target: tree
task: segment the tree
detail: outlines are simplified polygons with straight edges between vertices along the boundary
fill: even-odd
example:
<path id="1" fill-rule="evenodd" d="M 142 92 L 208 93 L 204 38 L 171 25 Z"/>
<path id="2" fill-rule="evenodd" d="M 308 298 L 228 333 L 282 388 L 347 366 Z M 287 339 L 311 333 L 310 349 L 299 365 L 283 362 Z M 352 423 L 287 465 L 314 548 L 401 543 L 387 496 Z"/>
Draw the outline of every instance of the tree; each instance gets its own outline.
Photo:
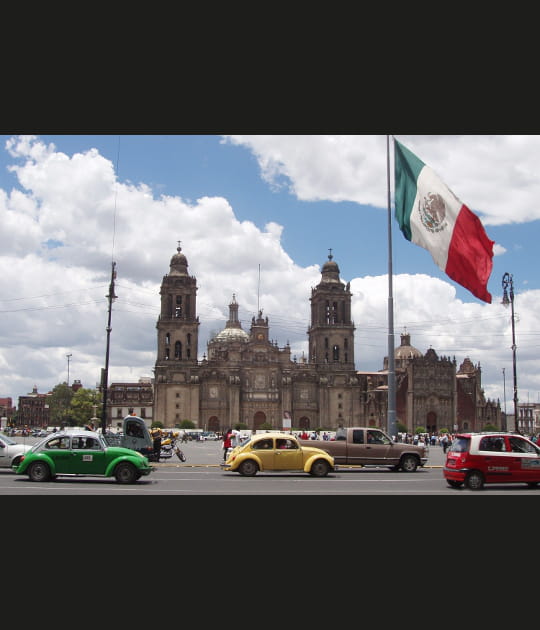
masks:
<path id="1" fill-rule="evenodd" d="M 50 396 L 48 399 L 49 409 L 49 416 L 51 424 L 55 426 L 70 424 L 70 404 L 75 392 L 65 383 L 61 383 L 54 387 Z"/>
<path id="2" fill-rule="evenodd" d="M 97 418 L 102 402 L 102 397 L 101 393 L 94 389 L 83 388 L 79 388 L 73 396 L 71 400 L 70 411 L 71 420 L 74 425 L 83 426 L 89 424 L 94 416 L 94 411 Z"/>

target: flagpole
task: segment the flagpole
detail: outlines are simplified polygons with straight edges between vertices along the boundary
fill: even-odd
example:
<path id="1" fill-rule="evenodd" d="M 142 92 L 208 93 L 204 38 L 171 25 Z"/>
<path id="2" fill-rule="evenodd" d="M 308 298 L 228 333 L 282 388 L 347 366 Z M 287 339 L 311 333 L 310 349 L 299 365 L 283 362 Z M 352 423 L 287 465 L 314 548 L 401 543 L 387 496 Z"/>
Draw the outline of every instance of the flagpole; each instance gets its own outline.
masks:
<path id="1" fill-rule="evenodd" d="M 392 230 L 391 201 L 390 176 L 390 160 L 389 135 L 387 135 L 387 188 L 388 210 L 388 392 L 387 425 L 387 431 L 391 437 L 397 438 L 396 405 L 395 361 L 394 327 L 393 314 L 393 280 L 392 257 Z"/>

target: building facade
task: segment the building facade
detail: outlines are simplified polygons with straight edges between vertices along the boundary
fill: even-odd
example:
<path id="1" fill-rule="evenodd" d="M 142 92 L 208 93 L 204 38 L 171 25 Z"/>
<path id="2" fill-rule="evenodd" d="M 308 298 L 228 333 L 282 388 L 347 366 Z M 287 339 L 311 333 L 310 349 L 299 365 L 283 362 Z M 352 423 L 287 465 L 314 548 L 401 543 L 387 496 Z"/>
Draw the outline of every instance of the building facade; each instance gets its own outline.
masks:
<path id="1" fill-rule="evenodd" d="M 198 362 L 197 281 L 188 272 L 188 260 L 179 247 L 171 259 L 169 273 L 163 277 L 160 291 L 161 308 L 157 323 L 157 356 L 154 371 L 154 419 L 169 427 L 177 426 L 184 420 L 190 420 L 202 429 L 220 431 L 240 423 L 253 430 L 263 427 L 282 428 L 284 417 L 290 417 L 294 429 L 335 429 L 341 426 L 387 426 L 388 361 L 385 357 L 382 371 L 360 372 L 355 369 L 354 344 L 355 326 L 351 318 L 351 286 L 341 281 L 339 268 L 331 253 L 321 269 L 320 283 L 310 291 L 311 312 L 308 333 L 308 357 L 298 362 L 292 358 L 289 345 L 281 347 L 271 340 L 269 321 L 262 311 L 252 318 L 249 330 L 244 330 L 238 317 L 239 306 L 234 295 L 229 305 L 229 316 L 224 329 L 207 342 L 207 352 Z M 444 427 L 451 431 L 460 429 L 479 430 L 488 423 L 501 426 L 500 404 L 485 400 L 481 386 L 481 370 L 467 359 L 457 368 L 455 359 L 439 358 L 431 347 L 424 355 L 410 345 L 410 335 L 403 334 L 395 356 L 397 419 L 410 432 L 421 426 L 434 433 Z"/>
<path id="2" fill-rule="evenodd" d="M 45 394 L 39 393 L 35 385 L 33 390 L 25 396 L 19 396 L 18 403 L 18 411 L 16 425 L 19 427 L 44 428 L 49 427 L 50 418 L 48 401 L 51 394 L 50 392 Z"/>
<path id="3" fill-rule="evenodd" d="M 153 416 L 153 386 L 151 378 L 140 378 L 137 383 L 129 382 L 114 382 L 109 385 L 107 392 L 107 422 L 108 426 L 117 427 L 122 427 L 123 419 L 131 413 L 143 418 L 148 426 L 152 426 Z"/>

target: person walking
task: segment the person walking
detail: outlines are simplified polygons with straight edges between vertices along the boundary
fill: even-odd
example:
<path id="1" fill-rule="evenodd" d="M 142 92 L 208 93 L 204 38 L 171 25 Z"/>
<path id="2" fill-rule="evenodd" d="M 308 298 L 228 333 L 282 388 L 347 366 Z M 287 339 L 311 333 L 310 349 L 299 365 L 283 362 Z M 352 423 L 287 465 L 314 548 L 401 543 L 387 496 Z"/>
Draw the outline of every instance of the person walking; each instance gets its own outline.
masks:
<path id="1" fill-rule="evenodd" d="M 449 439 L 447 434 L 445 433 L 444 433 L 440 441 L 443 449 L 443 453 L 446 454 L 449 444 Z"/>
<path id="2" fill-rule="evenodd" d="M 226 461 L 228 449 L 232 446 L 231 442 L 232 430 L 229 428 L 224 432 L 223 437 L 223 461 Z"/>
<path id="3" fill-rule="evenodd" d="M 161 432 L 158 428 L 154 433 L 153 438 L 153 452 L 155 460 L 155 461 L 159 462 L 160 458 L 161 447 L 162 439 Z"/>

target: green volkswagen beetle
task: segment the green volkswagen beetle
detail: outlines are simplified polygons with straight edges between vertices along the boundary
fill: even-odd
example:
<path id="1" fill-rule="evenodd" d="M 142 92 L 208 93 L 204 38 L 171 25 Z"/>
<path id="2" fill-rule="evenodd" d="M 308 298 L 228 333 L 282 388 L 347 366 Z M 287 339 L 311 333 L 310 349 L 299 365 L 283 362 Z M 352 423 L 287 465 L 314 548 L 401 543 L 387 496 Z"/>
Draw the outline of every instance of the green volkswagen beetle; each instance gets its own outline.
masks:
<path id="1" fill-rule="evenodd" d="M 31 481 L 42 482 L 50 481 L 61 475 L 114 477 L 118 483 L 125 484 L 135 483 L 141 476 L 150 474 L 153 469 L 147 457 L 136 451 L 127 448 L 108 445 L 100 433 L 82 429 L 66 432 L 59 432 L 48 436 L 33 446 L 22 458 L 19 465 L 14 465 L 13 469 L 16 474 L 27 475 Z"/>

